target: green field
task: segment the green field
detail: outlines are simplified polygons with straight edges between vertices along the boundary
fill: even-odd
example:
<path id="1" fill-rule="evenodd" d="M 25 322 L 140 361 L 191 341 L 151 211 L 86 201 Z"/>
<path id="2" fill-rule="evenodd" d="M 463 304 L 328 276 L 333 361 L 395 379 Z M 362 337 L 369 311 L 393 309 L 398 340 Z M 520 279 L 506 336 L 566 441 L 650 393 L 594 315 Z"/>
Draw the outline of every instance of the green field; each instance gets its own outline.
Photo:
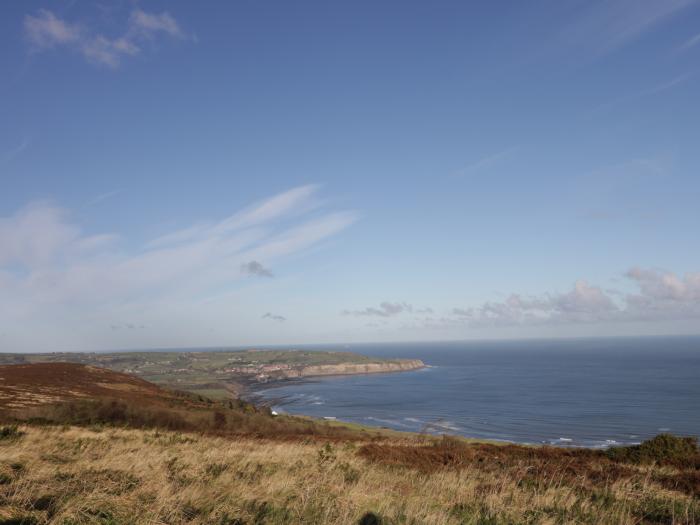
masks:
<path id="1" fill-rule="evenodd" d="M 0 354 L 0 364 L 13 364 L 47 362 L 69 362 L 101 367 L 137 376 L 160 385 L 193 392 L 216 399 L 229 398 L 238 394 L 247 386 L 279 379 L 282 372 L 265 368 L 280 366 L 293 369 L 317 365 L 360 364 L 393 362 L 347 352 L 310 351 L 304 350 L 213 350 L 204 352 L 168 351 L 95 353 Z"/>

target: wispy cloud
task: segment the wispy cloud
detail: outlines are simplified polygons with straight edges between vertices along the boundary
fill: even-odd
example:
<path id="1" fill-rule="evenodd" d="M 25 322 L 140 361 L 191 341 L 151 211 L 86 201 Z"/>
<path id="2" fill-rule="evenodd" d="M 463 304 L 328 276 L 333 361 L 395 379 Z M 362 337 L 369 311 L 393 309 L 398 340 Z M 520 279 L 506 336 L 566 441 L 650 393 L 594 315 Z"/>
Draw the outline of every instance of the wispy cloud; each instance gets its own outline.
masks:
<path id="1" fill-rule="evenodd" d="M 640 91 L 636 96 L 641 97 L 657 94 L 663 92 L 672 88 L 686 81 L 690 76 L 690 74 L 686 73 L 677 76 L 670 80 L 659 84 L 648 89 Z"/>
<path id="2" fill-rule="evenodd" d="M 677 52 L 683 52 L 695 47 L 700 43 L 700 32 L 684 42 L 682 45 L 677 48 Z"/>
<path id="3" fill-rule="evenodd" d="M 16 146 L 10 149 L 0 152 L 0 162 L 5 163 L 9 162 L 13 160 L 19 156 L 29 147 L 30 143 L 29 139 L 25 138 Z"/>
<path id="4" fill-rule="evenodd" d="M 184 35 L 178 23 L 169 13 L 165 12 L 158 14 L 147 13 L 139 9 L 135 9 L 131 14 L 129 31 L 132 33 L 141 33 L 144 38 L 151 38 L 158 33 L 165 33 L 175 37 L 182 38 Z"/>
<path id="5" fill-rule="evenodd" d="M 148 13 L 138 8 L 131 12 L 126 28 L 120 36 L 111 38 L 92 31 L 86 26 L 68 22 L 58 17 L 51 11 L 42 8 L 32 15 L 26 15 L 24 21 L 24 30 L 26 39 L 32 51 L 36 52 L 61 47 L 71 48 L 82 54 L 88 62 L 113 68 L 117 68 L 125 57 L 138 55 L 142 53 L 145 44 L 162 35 L 183 40 L 186 36 L 175 19 L 168 12 L 156 13 Z"/>
<path id="6" fill-rule="evenodd" d="M 58 45 L 64 45 L 78 42 L 82 37 L 82 32 L 80 28 L 77 24 L 70 24 L 55 16 L 51 11 L 44 9 L 39 9 L 35 15 L 27 15 L 24 20 L 24 27 L 25 35 L 29 43 L 37 50 L 55 47 Z"/>
<path id="7" fill-rule="evenodd" d="M 510 157 L 518 150 L 518 147 L 511 147 L 499 151 L 481 158 L 476 161 L 457 171 L 452 175 L 457 177 L 469 175 L 484 169 L 490 168 L 500 163 Z"/>
<path id="8" fill-rule="evenodd" d="M 608 110 L 618 105 L 656 95 L 669 90 L 687 81 L 692 76 L 688 73 L 684 73 L 673 78 L 650 87 L 629 93 L 599 105 L 593 109 L 593 113 L 597 113 Z"/>
<path id="9" fill-rule="evenodd" d="M 287 256 L 299 254 L 350 226 L 357 216 L 352 212 L 315 210 L 313 216 L 308 213 L 315 198 L 315 191 L 303 186 L 272 197 L 244 211 L 206 227 L 196 225 L 143 244 L 139 247 L 126 249 L 119 236 L 112 234 L 88 234 L 72 220 L 69 212 L 49 202 L 35 202 L 0 220 L 0 318 L 8 322 L 24 320 L 36 323 L 61 313 L 73 312 L 78 318 L 88 312 L 102 312 L 106 318 L 123 309 L 153 312 L 163 308 L 174 308 L 174 304 L 190 304 L 224 292 L 226 287 L 240 280 L 242 265 L 262 276 L 269 270 L 250 262 L 263 261 L 280 264 Z"/>
<path id="10" fill-rule="evenodd" d="M 598 54 L 608 53 L 640 38 L 663 22 L 679 14 L 686 8 L 693 4 L 694 0 L 615 0 L 586 2 L 570 13 L 573 21 L 562 28 L 562 40 L 571 44 L 588 49 Z"/>
<path id="11" fill-rule="evenodd" d="M 123 190 L 114 190 L 112 191 L 106 192 L 95 196 L 86 203 L 87 206 L 92 206 L 100 203 L 122 193 Z"/>
<path id="12" fill-rule="evenodd" d="M 316 185 L 305 185 L 287 191 L 253 205 L 218 222 L 203 222 L 164 235 L 152 240 L 149 245 L 154 247 L 159 246 L 165 246 L 175 243 L 222 236 L 241 229 L 257 227 L 262 224 L 271 223 L 279 219 L 297 216 L 308 212 L 316 208 L 318 204 L 314 197 L 320 188 Z"/>

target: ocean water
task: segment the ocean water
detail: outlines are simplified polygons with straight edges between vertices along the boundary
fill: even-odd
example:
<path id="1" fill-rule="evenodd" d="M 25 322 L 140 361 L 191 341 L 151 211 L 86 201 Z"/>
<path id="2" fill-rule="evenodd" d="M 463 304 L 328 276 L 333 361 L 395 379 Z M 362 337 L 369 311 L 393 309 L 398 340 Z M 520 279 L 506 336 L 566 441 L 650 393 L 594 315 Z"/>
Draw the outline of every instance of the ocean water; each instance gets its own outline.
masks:
<path id="1" fill-rule="evenodd" d="M 379 357 L 421 358 L 430 368 L 404 373 L 335 377 L 292 383 L 257 391 L 253 396 L 282 412 L 323 417 L 408 431 L 443 433 L 524 443 L 547 443 L 556 445 L 606 447 L 611 445 L 636 443 L 662 432 L 700 436 L 700 336 L 533 341 L 353 345 L 322 348 L 347 350 Z"/>

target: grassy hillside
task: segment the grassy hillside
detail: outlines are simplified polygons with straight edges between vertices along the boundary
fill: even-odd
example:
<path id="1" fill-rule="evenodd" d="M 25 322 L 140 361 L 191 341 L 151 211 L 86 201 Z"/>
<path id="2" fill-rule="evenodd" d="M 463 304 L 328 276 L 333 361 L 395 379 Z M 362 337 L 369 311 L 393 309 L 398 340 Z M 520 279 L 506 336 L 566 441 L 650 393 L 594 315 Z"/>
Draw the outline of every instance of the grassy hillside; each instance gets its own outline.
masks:
<path id="1" fill-rule="evenodd" d="M 700 523 L 700 453 L 695 439 L 663 435 L 635 447 L 599 450 L 501 445 L 399 433 L 293 417 L 273 417 L 268 410 L 239 401 L 215 401 L 195 395 L 171 391 L 127 375 L 83 365 L 41 364 L 0 368 L 0 464 L 0 525 L 161 524 L 397 524 L 685 524 Z"/>
<path id="2" fill-rule="evenodd" d="M 0 523 L 110 524 L 125 523 L 260 524 L 351 524 L 355 523 L 442 524 L 584 523 L 594 524 L 697 523 L 700 518 L 697 487 L 674 485 L 673 478 L 679 471 L 676 467 L 614 462 L 599 454 L 533 449 L 467 445 L 456 442 L 419 443 L 385 440 L 380 444 L 351 440 L 326 444 L 313 440 L 283 440 L 246 437 L 230 438 L 168 431 L 97 427 L 85 428 L 24 426 L 6 431 L 0 442 Z"/>
<path id="3" fill-rule="evenodd" d="M 167 389 L 129 375 L 89 366 L 69 363 L 38 363 L 30 365 L 12 365 L 0 366 L 0 423 L 30 422 L 47 425 L 110 425 L 204 432 L 230 436 L 273 436 L 286 439 L 305 438 L 343 439 L 387 435 L 387 431 L 332 424 L 307 418 L 280 415 L 273 417 L 269 409 L 240 400 L 214 400 L 195 394 Z"/>

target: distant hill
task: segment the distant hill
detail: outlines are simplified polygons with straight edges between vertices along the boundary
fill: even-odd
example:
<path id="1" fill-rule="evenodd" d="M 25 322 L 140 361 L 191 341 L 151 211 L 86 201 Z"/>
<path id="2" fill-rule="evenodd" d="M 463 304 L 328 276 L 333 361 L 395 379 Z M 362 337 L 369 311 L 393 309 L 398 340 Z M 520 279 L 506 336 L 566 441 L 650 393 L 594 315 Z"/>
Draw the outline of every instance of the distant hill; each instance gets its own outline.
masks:
<path id="1" fill-rule="evenodd" d="M 0 422 L 8 423 L 29 421 L 59 424 L 94 425 L 116 425 L 137 428 L 153 428 L 210 433 L 218 435 L 241 435 L 261 437 L 321 437 L 325 439 L 344 439 L 377 437 L 392 433 L 385 430 L 359 429 L 351 426 L 285 415 L 274 416 L 270 410 L 239 399 L 215 400 L 199 394 L 169 389 L 128 374 L 83 364 L 56 362 L 8 365 L 0 366 Z"/>
<path id="2" fill-rule="evenodd" d="M 231 399 L 237 397 L 248 388 L 279 381 L 317 376 L 397 372 L 414 370 L 425 366 L 421 360 L 391 359 L 381 359 L 348 352 L 293 350 L 212 350 L 208 351 L 171 351 L 90 353 L 0 354 L 0 364 L 73 363 L 103 368 L 134 375 L 156 384 L 217 399 Z"/>

